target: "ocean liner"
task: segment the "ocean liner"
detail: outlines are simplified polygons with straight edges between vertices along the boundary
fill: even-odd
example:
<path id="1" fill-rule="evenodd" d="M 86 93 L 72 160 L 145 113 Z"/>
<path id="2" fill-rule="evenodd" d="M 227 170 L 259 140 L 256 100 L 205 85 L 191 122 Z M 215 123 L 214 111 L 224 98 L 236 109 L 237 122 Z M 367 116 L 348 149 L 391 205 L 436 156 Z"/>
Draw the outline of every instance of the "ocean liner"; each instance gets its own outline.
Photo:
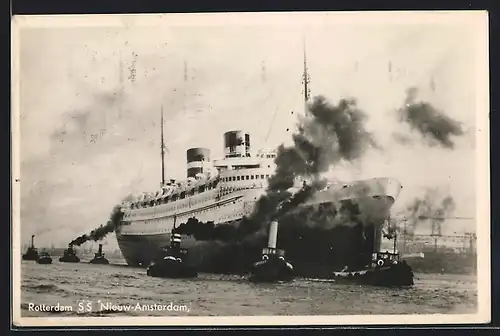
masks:
<path id="1" fill-rule="evenodd" d="M 118 244 L 127 265 L 147 267 L 163 246 L 169 245 L 173 225 L 179 225 L 194 217 L 201 222 L 212 222 L 216 225 L 234 223 L 251 214 L 260 196 L 265 194 L 268 179 L 275 170 L 276 151 L 252 152 L 250 134 L 242 130 L 228 131 L 223 135 L 224 157 L 218 160 L 211 161 L 209 148 L 191 148 L 186 151 L 187 167 L 187 178 L 181 181 L 171 180 L 165 181 L 164 158 L 165 148 L 163 140 L 163 109 L 161 125 L 161 144 L 162 184 L 158 191 L 143 194 L 135 199 L 122 203 L 123 223 L 115 231 Z M 398 180 L 383 177 L 345 183 L 331 181 L 324 189 L 315 193 L 313 197 L 298 207 L 302 209 L 347 201 L 355 201 L 360 213 L 370 212 L 370 247 L 366 254 L 370 258 L 372 253 L 380 248 L 382 225 L 390 215 L 390 210 L 402 187 Z M 306 104 L 309 98 L 308 79 L 306 63 L 304 56 L 304 96 Z M 332 244 L 349 244 L 349 236 L 343 236 L 340 232 L 335 234 Z M 187 248 L 196 244 L 195 239 L 189 235 L 182 238 L 183 245 Z M 345 253 L 352 254 L 357 252 L 351 249 L 351 253 L 340 249 L 335 250 L 337 255 Z M 296 190 L 301 188 L 303 181 L 297 181 Z M 307 250 L 300 253 L 307 255 Z"/>

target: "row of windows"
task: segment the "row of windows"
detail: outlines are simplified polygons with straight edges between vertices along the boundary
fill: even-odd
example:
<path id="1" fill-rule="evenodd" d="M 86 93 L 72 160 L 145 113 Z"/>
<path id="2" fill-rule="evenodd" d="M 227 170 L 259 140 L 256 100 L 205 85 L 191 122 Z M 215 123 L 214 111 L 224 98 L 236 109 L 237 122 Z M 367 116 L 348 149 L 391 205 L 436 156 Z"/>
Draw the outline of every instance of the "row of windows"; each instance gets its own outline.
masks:
<path id="1" fill-rule="evenodd" d="M 226 216 L 219 217 L 218 221 L 220 224 L 224 223 L 223 220 L 230 220 L 233 218 L 238 218 L 243 217 L 244 214 L 242 213 L 236 213 L 238 214 L 234 214 Z M 167 232 L 171 230 L 171 229 L 160 228 L 160 232 Z M 144 222 L 143 224 L 148 224 L 148 222 Z"/>
<path id="2" fill-rule="evenodd" d="M 272 158 L 276 158 L 277 155 L 275 154 L 261 154 L 257 155 L 257 157 L 264 158 L 268 158 L 268 159 Z"/>
<path id="3" fill-rule="evenodd" d="M 217 187 L 218 181 L 213 182 L 207 185 L 202 185 L 197 188 L 194 188 L 188 191 L 183 191 L 179 194 L 175 194 L 161 198 L 161 199 L 135 203 L 131 204 L 131 209 L 138 208 L 142 208 L 151 207 L 157 205 L 165 204 L 170 202 L 174 202 L 180 199 L 185 199 L 186 197 L 190 197 L 203 192 L 211 190 Z"/>
<path id="4" fill-rule="evenodd" d="M 201 203 L 204 203 L 209 200 L 213 198 L 211 197 L 204 197 L 203 199 L 197 200 L 192 201 L 192 202 L 181 204 L 171 206 L 165 209 L 165 211 L 170 211 L 177 210 L 191 206 Z M 156 203 L 158 203 L 157 201 Z"/>
<path id="5" fill-rule="evenodd" d="M 174 194 L 170 196 L 164 197 L 158 200 L 154 200 L 142 202 L 139 202 L 131 204 L 131 208 L 134 209 L 150 207 L 157 205 L 165 204 L 170 202 L 174 202 L 180 199 L 184 199 L 188 197 L 194 196 L 195 194 L 202 193 L 206 191 L 211 190 L 217 187 L 217 181 L 210 184 L 197 187 L 199 188 L 194 188 L 188 191 L 184 191 L 179 194 Z M 248 175 L 227 177 L 220 179 L 224 182 L 236 181 L 249 180 L 267 179 L 271 176 L 268 174 L 262 174 L 258 175 Z M 176 209 L 176 207 L 173 208 Z"/>
<path id="6" fill-rule="evenodd" d="M 247 180 L 262 179 L 266 179 L 270 177 L 270 175 L 268 174 L 262 174 L 260 175 L 255 175 L 237 176 L 227 177 L 220 179 L 224 182 L 236 181 Z"/>
<path id="7" fill-rule="evenodd" d="M 204 203 L 205 202 L 213 199 L 213 198 L 209 196 L 198 200 L 194 200 L 188 203 L 173 205 L 165 209 L 167 211 L 179 210 L 180 209 L 193 206 L 200 203 Z M 254 184 L 250 186 L 244 186 L 233 188 L 224 188 L 220 190 L 219 196 L 224 196 L 240 190 L 243 190 L 255 188 L 262 187 L 262 184 Z M 156 201 L 151 206 L 163 204 L 162 202 Z M 147 205 L 143 206 L 141 208 L 145 208 L 149 206 Z M 134 209 L 134 205 L 132 205 L 131 208 Z M 138 209 L 141 206 L 137 206 Z M 268 176 L 270 175 L 265 175 Z"/>
<path id="8" fill-rule="evenodd" d="M 221 189 L 220 196 L 224 196 L 240 190 L 244 190 L 257 188 L 261 188 L 262 186 L 262 184 L 258 184 L 260 185 L 254 183 L 253 185 L 249 186 L 243 186 L 235 188 L 225 188 Z"/>
<path id="9" fill-rule="evenodd" d="M 194 211 L 194 214 L 198 214 L 203 213 L 214 211 L 214 209 L 212 208 L 208 208 L 206 209 L 205 209 Z M 186 207 L 184 204 L 183 206 L 175 207 L 172 208 L 178 209 Z M 148 222 L 146 221 L 142 224 L 147 224 Z M 126 215 L 126 217 L 131 217 L 130 215 Z M 156 223 L 159 223 L 161 221 L 156 221 Z M 227 204 L 223 206 L 223 207 L 227 206 Z M 224 217 L 219 218 L 222 219 L 224 219 Z M 237 202 L 241 202 L 241 199 L 240 201 Z M 234 201 L 233 204 L 235 203 Z M 242 213 L 241 215 L 243 215 Z M 179 221 L 179 218 L 178 219 Z"/>
<path id="10" fill-rule="evenodd" d="M 195 201 L 188 203 L 180 204 L 171 206 L 165 209 L 165 211 L 169 212 L 175 210 L 179 210 L 201 203 L 203 203 L 212 199 L 212 197 L 205 197 L 205 198 Z M 223 193 L 222 191 L 220 194 L 222 196 L 226 195 L 232 192 L 244 189 L 250 189 L 250 187 L 242 187 L 240 188 L 233 188 L 225 189 Z M 209 209 L 205 209 L 207 210 L 199 210 L 195 212 L 203 212 L 212 211 Z M 130 215 L 126 215 L 126 217 L 131 217 L 140 216 L 140 214 L 136 214 L 135 216 Z"/>

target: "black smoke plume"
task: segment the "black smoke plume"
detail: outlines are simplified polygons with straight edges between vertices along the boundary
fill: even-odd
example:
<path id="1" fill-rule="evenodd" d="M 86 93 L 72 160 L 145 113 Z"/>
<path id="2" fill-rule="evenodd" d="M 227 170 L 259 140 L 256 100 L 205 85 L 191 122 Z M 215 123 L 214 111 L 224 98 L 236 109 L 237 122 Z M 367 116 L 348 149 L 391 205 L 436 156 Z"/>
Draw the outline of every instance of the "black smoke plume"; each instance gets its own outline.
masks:
<path id="1" fill-rule="evenodd" d="M 365 129 L 364 124 L 367 118 L 366 114 L 356 106 L 356 101 L 352 99 L 341 99 L 337 105 L 330 104 L 323 96 L 315 97 L 309 108 L 309 113 L 298 120 L 298 131 L 292 135 L 293 145 L 289 147 L 279 146 L 275 163 L 277 167 L 275 172 L 270 178 L 266 194 L 260 198 L 254 212 L 250 218 L 267 224 L 271 219 L 278 219 L 301 204 L 305 202 L 318 191 L 326 187 L 326 180 L 322 178 L 321 174 L 328 172 L 330 168 L 343 160 L 348 161 L 353 161 L 361 157 L 368 148 L 376 145 L 373 135 Z M 303 187 L 294 194 L 290 193 L 289 189 L 294 186 L 294 182 L 299 178 L 305 181 Z"/>
<path id="2" fill-rule="evenodd" d="M 88 234 L 85 234 L 78 237 L 71 241 L 69 245 L 74 246 L 79 246 L 86 242 L 90 240 L 95 241 L 99 241 L 103 239 L 106 235 L 114 231 L 122 225 L 123 216 L 124 214 L 121 209 L 122 208 L 118 205 L 113 208 L 109 221 L 105 225 L 101 225 L 97 228 L 93 230 Z"/>
<path id="3" fill-rule="evenodd" d="M 407 206 L 404 212 L 404 220 L 407 220 L 405 234 L 411 235 L 414 234 L 417 229 L 419 224 L 424 221 L 430 220 L 436 223 L 441 223 L 445 221 L 447 217 L 451 216 L 455 209 L 455 203 L 451 195 L 444 196 L 442 192 L 436 188 L 431 189 L 427 189 L 423 195 L 412 200 Z"/>
<path id="4" fill-rule="evenodd" d="M 404 122 L 410 125 L 411 128 L 418 131 L 425 139 L 429 140 L 429 144 L 433 145 L 437 144 L 443 147 L 453 149 L 454 147 L 453 136 L 460 136 L 464 134 L 460 123 L 447 116 L 444 112 L 440 111 L 433 107 L 429 102 L 417 101 L 418 90 L 415 88 L 410 88 L 407 92 L 404 107 L 398 110 L 399 118 L 400 122 Z M 396 140 L 401 141 L 401 135 L 397 135 Z M 408 139 L 402 138 L 406 141 Z"/>
<path id="5" fill-rule="evenodd" d="M 307 208 L 298 207 L 327 185 L 327 181 L 321 176 L 342 161 L 353 161 L 361 157 L 368 148 L 376 146 L 373 136 L 363 127 L 367 116 L 356 105 L 354 100 L 342 100 L 336 105 L 332 105 L 323 97 L 316 97 L 309 107 L 309 114 L 298 120 L 298 131 L 292 136 L 293 146 L 287 147 L 280 145 L 275 162 L 278 168 L 270 178 L 266 194 L 259 198 L 253 212 L 236 223 L 225 224 L 203 223 L 193 218 L 175 228 L 175 232 L 193 236 L 197 241 L 202 241 L 204 260 L 207 270 L 228 271 L 243 270 L 250 265 L 266 243 L 268 226 L 272 220 L 278 220 L 280 224 L 278 242 L 281 248 L 285 249 L 296 267 L 306 269 L 317 268 L 319 264 L 342 267 L 346 264 L 356 264 L 370 256 L 373 249 L 374 231 L 361 225 L 363 220 L 358 204 L 353 201 L 342 201 L 337 204 L 317 204 Z M 297 192 L 290 191 L 297 179 L 305 181 Z M 209 257 L 210 251 L 214 252 L 212 258 Z"/>
<path id="6" fill-rule="evenodd" d="M 319 174 L 327 172 L 332 166 L 337 164 L 342 160 L 352 161 L 359 158 L 368 147 L 375 145 L 374 137 L 364 127 L 364 123 L 367 119 L 366 114 L 356 106 L 356 101 L 343 99 L 339 101 L 338 105 L 332 105 L 324 97 L 320 96 L 315 98 L 309 108 L 309 114 L 305 117 L 299 119 L 298 132 L 292 135 L 294 145 L 286 148 L 282 144 L 278 149 L 278 154 L 275 162 L 277 166 L 276 173 L 270 178 L 268 191 L 283 191 L 293 186 L 294 179 L 298 177 L 318 179 Z"/>
<path id="7" fill-rule="evenodd" d="M 275 161 L 277 168 L 274 174 L 270 178 L 266 194 L 260 197 L 252 214 L 247 218 L 242 219 L 236 226 L 232 235 L 241 238 L 265 228 L 272 219 L 279 219 L 305 202 L 318 191 L 326 187 L 326 180 L 321 177 L 321 173 L 326 173 L 331 167 L 337 164 L 342 160 L 352 161 L 359 158 L 369 147 L 376 145 L 372 134 L 364 128 L 364 123 L 367 117 L 364 112 L 357 108 L 355 100 L 342 99 L 337 105 L 333 105 L 321 96 L 315 98 L 309 108 L 309 114 L 298 121 L 298 131 L 292 136 L 293 146 L 287 147 L 280 145 Z M 182 224 L 175 230 L 180 233 L 196 235 L 196 228 L 200 228 L 201 236 L 205 237 L 209 236 L 213 239 L 221 239 L 230 233 L 218 233 L 232 231 L 222 225 L 215 225 L 206 222 L 207 228 L 201 230 L 201 224 L 188 223 Z M 295 194 L 288 190 L 293 187 L 297 178 L 301 178 L 305 181 L 303 185 Z"/>
<path id="8" fill-rule="evenodd" d="M 316 204 L 310 208 L 300 207 L 281 215 L 278 236 L 278 246 L 286 251 L 287 257 L 293 264 L 298 272 L 304 275 L 315 276 L 327 276 L 332 269 L 341 269 L 346 265 L 350 265 L 355 268 L 363 267 L 373 251 L 373 227 L 361 223 L 359 207 L 354 201 L 340 201 L 338 206 L 332 203 Z M 249 218 L 244 218 L 237 223 L 215 225 L 211 222 L 203 223 L 194 218 L 190 218 L 186 223 L 180 225 L 175 231 L 182 234 L 190 235 L 198 241 L 192 250 L 201 250 L 198 254 L 204 256 L 200 267 L 206 272 L 229 273 L 245 273 L 260 254 L 263 247 L 267 246 L 268 223 L 261 223 L 253 221 Z"/>

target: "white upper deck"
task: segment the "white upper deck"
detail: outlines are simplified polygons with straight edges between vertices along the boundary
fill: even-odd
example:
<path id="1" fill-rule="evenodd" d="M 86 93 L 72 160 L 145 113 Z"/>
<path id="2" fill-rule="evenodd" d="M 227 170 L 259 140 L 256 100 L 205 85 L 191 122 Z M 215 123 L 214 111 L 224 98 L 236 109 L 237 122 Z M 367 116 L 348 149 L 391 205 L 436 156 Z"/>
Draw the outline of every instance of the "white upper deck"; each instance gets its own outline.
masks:
<path id="1" fill-rule="evenodd" d="M 267 180 L 274 172 L 276 168 L 274 161 L 276 155 L 276 151 L 260 151 L 254 155 L 250 154 L 249 134 L 238 131 L 232 131 L 224 134 L 225 142 L 225 158 L 211 161 L 206 158 L 208 150 L 203 148 L 188 149 L 188 178 L 178 181 L 172 179 L 164 184 L 159 191 L 145 192 L 137 196 L 131 201 L 122 203 L 125 208 L 134 209 L 172 202 L 183 199 L 218 188 L 223 187 L 250 189 L 258 189 L 267 187 Z"/>

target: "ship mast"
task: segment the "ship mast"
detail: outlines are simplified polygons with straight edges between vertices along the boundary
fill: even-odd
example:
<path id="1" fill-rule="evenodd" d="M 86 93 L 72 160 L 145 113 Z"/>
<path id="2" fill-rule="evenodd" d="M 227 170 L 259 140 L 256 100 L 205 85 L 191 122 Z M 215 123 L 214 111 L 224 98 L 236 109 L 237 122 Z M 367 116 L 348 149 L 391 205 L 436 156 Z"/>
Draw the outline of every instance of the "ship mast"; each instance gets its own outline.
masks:
<path id="1" fill-rule="evenodd" d="M 304 85 L 304 95 L 305 113 L 307 116 L 308 112 L 308 107 L 307 105 L 310 98 L 310 90 L 309 85 L 310 81 L 310 77 L 308 73 L 307 63 L 306 52 L 306 41 L 304 36 L 303 45 L 303 63 L 304 61 L 303 68 L 302 82 Z"/>
<path id="2" fill-rule="evenodd" d="M 118 119 L 122 119 L 123 109 L 123 94 L 124 90 L 123 71 L 123 64 L 122 53 L 120 49 L 119 56 L 119 85 L 120 89 L 119 94 L 119 104 Z"/>
<path id="3" fill-rule="evenodd" d="M 165 184 L 165 167 L 164 157 L 165 153 L 164 134 L 163 129 L 164 125 L 163 118 L 163 104 L 161 107 L 161 186 L 163 187 Z"/>

